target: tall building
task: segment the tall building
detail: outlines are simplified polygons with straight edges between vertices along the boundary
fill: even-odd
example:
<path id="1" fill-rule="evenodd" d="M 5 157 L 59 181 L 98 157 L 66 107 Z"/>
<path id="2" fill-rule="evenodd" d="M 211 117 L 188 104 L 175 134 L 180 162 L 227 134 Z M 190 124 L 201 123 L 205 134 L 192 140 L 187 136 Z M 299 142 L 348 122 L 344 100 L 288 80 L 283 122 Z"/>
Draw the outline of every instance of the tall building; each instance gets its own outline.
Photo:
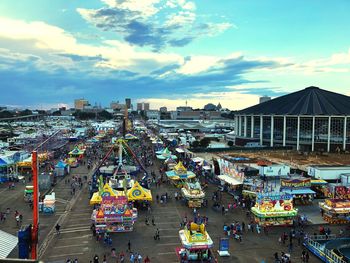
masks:
<path id="1" fill-rule="evenodd" d="M 144 110 L 145 111 L 150 110 L 150 103 L 144 102 L 139 102 L 141 103 L 137 103 L 137 110 L 140 111 Z"/>
<path id="2" fill-rule="evenodd" d="M 130 98 L 126 98 L 125 101 L 125 103 L 127 107 L 127 109 L 131 109 L 131 99 Z"/>
<path id="3" fill-rule="evenodd" d="M 90 105 L 89 104 L 88 100 L 82 99 L 77 99 L 74 101 L 75 109 L 78 110 L 83 110 L 86 106 Z"/>
<path id="4" fill-rule="evenodd" d="M 272 147 L 277 146 L 291 146 L 298 150 L 305 151 L 327 151 L 350 150 L 350 97 L 340 94 L 313 87 L 309 87 L 302 90 L 241 110 L 235 115 L 236 139 L 236 144 L 244 146 L 248 142 L 260 142 L 260 144 Z"/>
<path id="5" fill-rule="evenodd" d="M 263 96 L 259 98 L 259 104 L 266 102 L 271 100 L 271 97 L 267 96 Z"/>

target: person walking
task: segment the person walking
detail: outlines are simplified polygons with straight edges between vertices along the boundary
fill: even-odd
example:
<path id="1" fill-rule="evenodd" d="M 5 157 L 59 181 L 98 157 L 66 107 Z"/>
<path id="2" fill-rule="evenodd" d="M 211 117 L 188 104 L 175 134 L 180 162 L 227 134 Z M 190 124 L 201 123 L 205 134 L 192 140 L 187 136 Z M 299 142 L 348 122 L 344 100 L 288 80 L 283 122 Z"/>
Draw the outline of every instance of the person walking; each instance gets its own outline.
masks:
<path id="1" fill-rule="evenodd" d="M 93 263 L 99 263 L 99 258 L 97 254 L 96 253 L 93 259 Z"/>
<path id="2" fill-rule="evenodd" d="M 131 252 L 131 243 L 129 239 L 127 246 L 128 246 L 128 251 Z"/>
<path id="3" fill-rule="evenodd" d="M 61 226 L 57 223 L 55 227 L 56 231 L 56 234 L 59 235 L 60 233 L 60 228 Z"/>

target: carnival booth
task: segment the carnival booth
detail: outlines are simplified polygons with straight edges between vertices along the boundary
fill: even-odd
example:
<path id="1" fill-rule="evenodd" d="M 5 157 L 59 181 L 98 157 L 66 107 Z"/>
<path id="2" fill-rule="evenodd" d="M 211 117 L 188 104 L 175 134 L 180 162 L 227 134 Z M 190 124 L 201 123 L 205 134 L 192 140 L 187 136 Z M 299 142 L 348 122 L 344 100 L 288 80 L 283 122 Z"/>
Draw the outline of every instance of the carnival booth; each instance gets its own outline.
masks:
<path id="1" fill-rule="evenodd" d="M 35 187 L 31 185 L 27 185 L 25 188 L 24 193 L 24 201 L 27 202 L 33 201 L 34 188 Z"/>
<path id="2" fill-rule="evenodd" d="M 210 249 L 213 247 L 213 242 L 206 230 L 205 225 L 203 224 L 199 225 L 195 223 L 191 222 L 182 230 L 179 231 L 179 236 L 182 244 L 182 248 L 176 248 L 177 255 L 178 255 L 181 261 L 186 260 L 186 262 L 212 262 L 214 257 Z"/>
<path id="3" fill-rule="evenodd" d="M 176 155 L 172 155 L 172 152 L 167 148 L 164 149 L 164 150 L 160 152 L 158 151 L 156 152 L 157 156 L 156 154 L 157 159 L 161 160 L 165 160 L 169 158 L 170 157 L 175 158 L 173 159 L 177 159 L 177 156 Z"/>
<path id="4" fill-rule="evenodd" d="M 311 180 L 311 191 L 312 189 L 315 193 L 315 198 L 322 199 L 326 198 L 327 194 L 327 188 L 328 182 L 324 180 L 320 179 L 314 179 L 316 180 Z"/>
<path id="5" fill-rule="evenodd" d="M 107 183 L 103 185 L 103 181 L 100 177 L 99 182 L 99 190 L 93 194 L 90 200 L 90 205 L 93 205 L 100 204 L 102 201 L 103 196 L 112 196 L 116 197 L 121 196 L 125 196 L 125 193 L 122 191 L 117 191 L 115 190 Z"/>
<path id="6" fill-rule="evenodd" d="M 232 163 L 226 160 L 222 159 L 217 159 L 220 171 L 220 175 L 218 175 L 218 179 L 220 180 L 222 188 L 227 190 L 228 193 L 234 195 L 238 192 L 237 191 L 243 183 L 244 181 L 244 172 L 240 172 L 238 168 L 238 166 L 236 166 Z"/>
<path id="7" fill-rule="evenodd" d="M 350 215 L 350 200 L 336 199 L 326 199 L 325 202 L 321 202 L 320 201 L 319 206 L 322 211 L 323 216 L 324 220 L 332 224 L 342 224 L 349 223 Z"/>
<path id="8" fill-rule="evenodd" d="M 69 158 L 67 158 L 64 162 L 70 166 L 70 168 L 77 168 L 79 164 L 78 163 L 77 159 L 73 157 Z"/>
<path id="9" fill-rule="evenodd" d="M 132 187 L 132 188 L 127 191 L 127 197 L 128 201 L 133 201 L 131 202 L 138 201 L 152 201 L 152 197 L 151 190 L 144 188 L 136 181 Z"/>
<path id="10" fill-rule="evenodd" d="M 297 215 L 297 210 L 293 206 L 293 197 L 292 195 L 280 192 L 270 192 L 266 193 L 258 193 L 255 206 L 251 208 L 254 218 L 256 223 L 262 226 L 288 226 L 293 224 L 293 220 Z"/>
<path id="11" fill-rule="evenodd" d="M 167 158 L 164 162 L 164 163 L 166 166 L 168 171 L 173 170 L 176 165 L 177 164 L 176 159 L 171 156 L 172 157 Z"/>
<path id="12" fill-rule="evenodd" d="M 167 171 L 166 174 L 167 176 L 176 187 L 181 188 L 182 188 L 185 182 L 186 181 L 190 179 L 194 178 L 197 176 L 192 172 L 187 170 L 184 166 L 182 162 L 180 161 L 174 168 L 172 171 Z"/>
<path id="13" fill-rule="evenodd" d="M 68 164 L 62 161 L 59 161 L 55 166 L 55 176 L 64 176 L 69 174 L 69 170 L 70 168 Z"/>
<path id="14" fill-rule="evenodd" d="M 315 198 L 316 192 L 310 189 L 311 185 L 311 179 L 309 178 L 296 178 L 292 179 L 281 179 L 280 184 L 280 191 L 284 192 L 293 196 L 293 200 L 295 204 L 299 203 L 300 204 L 312 204 L 312 200 Z"/>
<path id="15" fill-rule="evenodd" d="M 85 149 L 83 148 L 79 148 L 77 145 L 73 150 L 68 153 L 70 157 L 80 158 L 84 155 L 85 151 Z"/>
<path id="16" fill-rule="evenodd" d="M 183 186 L 183 188 L 181 188 L 181 193 L 187 202 L 188 206 L 191 208 L 197 207 L 197 208 L 202 206 L 203 201 L 205 197 L 205 194 L 201 187 L 200 183 L 198 182 L 193 183 L 187 182 L 185 182 Z"/>
<path id="17" fill-rule="evenodd" d="M 133 231 L 133 226 L 136 221 L 137 217 L 137 209 L 132 207 L 128 202 L 127 197 L 123 196 L 103 196 L 100 207 L 94 210 L 91 217 L 92 221 L 95 225 L 97 233 L 103 233 L 107 232 L 111 233 L 118 232 L 128 232 Z"/>

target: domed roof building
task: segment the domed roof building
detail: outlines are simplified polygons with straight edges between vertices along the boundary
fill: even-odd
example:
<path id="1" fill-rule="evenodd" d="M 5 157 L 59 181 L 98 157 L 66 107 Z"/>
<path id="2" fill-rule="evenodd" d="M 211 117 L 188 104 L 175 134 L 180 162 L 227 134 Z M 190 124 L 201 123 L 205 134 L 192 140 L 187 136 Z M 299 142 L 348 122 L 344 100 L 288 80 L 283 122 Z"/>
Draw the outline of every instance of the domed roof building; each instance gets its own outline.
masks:
<path id="1" fill-rule="evenodd" d="M 244 146 L 249 142 L 258 142 L 262 145 L 273 147 L 276 146 L 291 146 L 298 150 L 307 151 L 327 151 L 350 150 L 350 97 L 318 88 L 312 86 L 296 92 L 288 94 L 254 106 L 238 111 L 235 116 L 236 138 L 235 144 Z"/>

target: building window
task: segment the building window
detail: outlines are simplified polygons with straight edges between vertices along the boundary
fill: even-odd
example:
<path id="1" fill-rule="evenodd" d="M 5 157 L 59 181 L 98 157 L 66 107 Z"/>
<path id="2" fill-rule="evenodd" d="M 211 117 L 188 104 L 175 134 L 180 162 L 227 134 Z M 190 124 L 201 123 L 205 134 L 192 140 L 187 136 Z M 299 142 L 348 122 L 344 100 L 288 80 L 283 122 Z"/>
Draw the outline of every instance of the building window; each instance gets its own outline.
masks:
<path id="1" fill-rule="evenodd" d="M 254 116 L 254 138 L 260 138 L 260 116 Z"/>
<path id="2" fill-rule="evenodd" d="M 287 117 L 286 120 L 286 142 L 296 142 L 297 140 L 297 117 Z"/>
<path id="3" fill-rule="evenodd" d="M 247 132 L 246 133 L 247 137 L 251 137 L 251 116 L 247 116 L 247 127 L 246 125 L 247 129 Z"/>
<path id="4" fill-rule="evenodd" d="M 244 116 L 240 116 L 242 117 L 240 118 L 241 120 L 241 124 L 240 122 L 241 128 L 241 136 L 244 136 L 245 120 Z"/>
<path id="5" fill-rule="evenodd" d="M 283 117 L 274 117 L 274 140 L 277 141 L 283 141 Z"/>
<path id="6" fill-rule="evenodd" d="M 269 116 L 264 116 L 263 119 L 263 139 L 270 139 L 271 137 L 271 117 Z"/>
<path id="7" fill-rule="evenodd" d="M 312 118 L 308 117 L 301 117 L 300 120 L 300 132 L 299 139 L 301 143 L 307 143 L 312 142 Z"/>
<path id="8" fill-rule="evenodd" d="M 331 143 L 343 144 L 344 126 L 344 118 L 342 117 L 332 117 L 331 120 L 331 129 L 330 127 L 331 134 L 330 139 Z"/>
<path id="9" fill-rule="evenodd" d="M 328 118 L 322 117 L 316 117 L 315 120 L 315 142 L 321 142 L 326 143 L 328 140 Z"/>

